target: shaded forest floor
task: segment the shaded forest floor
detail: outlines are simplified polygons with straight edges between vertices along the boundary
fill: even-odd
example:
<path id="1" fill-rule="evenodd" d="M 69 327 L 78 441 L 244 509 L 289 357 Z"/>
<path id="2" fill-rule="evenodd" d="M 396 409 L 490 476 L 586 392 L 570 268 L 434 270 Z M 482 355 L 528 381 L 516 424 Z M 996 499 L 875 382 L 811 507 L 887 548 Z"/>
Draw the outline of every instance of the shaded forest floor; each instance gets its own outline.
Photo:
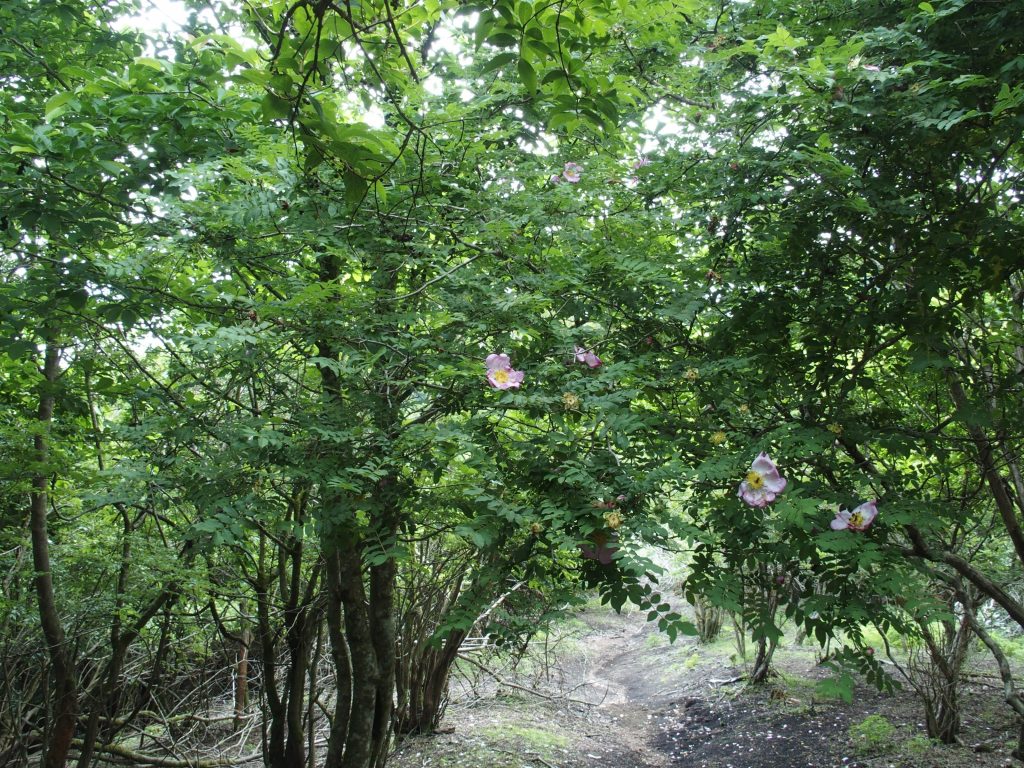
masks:
<path id="1" fill-rule="evenodd" d="M 775 655 L 776 678 L 761 690 L 751 690 L 737 679 L 745 673 L 728 629 L 715 644 L 698 645 L 694 638 L 680 638 L 673 646 L 638 613 L 619 615 L 605 609 L 589 609 L 567 623 L 541 647 L 535 647 L 514 671 L 493 658 L 475 657 L 502 680 L 500 684 L 471 664 L 453 684 L 453 697 L 440 733 L 404 742 L 390 764 L 399 768 L 730 768 L 898 768 L 1021 767 L 1009 757 L 1016 731 L 985 654 L 977 653 L 978 665 L 962 688 L 964 718 L 962 746 L 937 746 L 926 737 L 919 703 L 907 687 L 889 695 L 859 684 L 851 704 L 814 695 L 814 683 L 828 673 L 816 665 L 816 646 L 782 645 Z"/>

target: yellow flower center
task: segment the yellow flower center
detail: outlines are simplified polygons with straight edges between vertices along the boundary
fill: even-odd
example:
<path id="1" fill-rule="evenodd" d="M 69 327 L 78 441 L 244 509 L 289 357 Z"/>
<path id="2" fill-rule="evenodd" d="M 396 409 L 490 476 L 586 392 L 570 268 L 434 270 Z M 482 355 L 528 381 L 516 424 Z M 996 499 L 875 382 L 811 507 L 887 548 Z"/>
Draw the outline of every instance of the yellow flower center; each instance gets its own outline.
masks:
<path id="1" fill-rule="evenodd" d="M 746 481 L 750 489 L 754 490 L 758 490 L 762 488 L 764 484 L 764 479 L 761 474 L 751 469 L 746 476 Z"/>
<path id="2" fill-rule="evenodd" d="M 616 512 L 609 512 L 604 516 L 607 526 L 614 530 L 620 527 L 622 520 L 621 516 Z"/>
<path id="3" fill-rule="evenodd" d="M 862 514 L 857 512 L 851 514 L 849 521 L 849 527 L 862 527 L 864 522 L 864 518 Z"/>
<path id="4" fill-rule="evenodd" d="M 499 369 L 492 372 L 492 377 L 494 381 L 500 384 L 506 384 L 509 380 L 509 372 L 504 369 Z"/>
<path id="5" fill-rule="evenodd" d="M 726 433 L 722 431 L 717 431 L 711 435 L 710 442 L 711 440 L 712 445 L 721 445 L 726 441 L 727 437 Z"/>

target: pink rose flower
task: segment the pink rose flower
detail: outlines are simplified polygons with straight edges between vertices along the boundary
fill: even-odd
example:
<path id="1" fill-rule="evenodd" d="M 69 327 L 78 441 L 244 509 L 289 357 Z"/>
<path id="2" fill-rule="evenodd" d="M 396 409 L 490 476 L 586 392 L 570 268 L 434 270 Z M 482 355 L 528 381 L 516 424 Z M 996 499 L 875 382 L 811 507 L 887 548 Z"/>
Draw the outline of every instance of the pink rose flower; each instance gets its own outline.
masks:
<path id="1" fill-rule="evenodd" d="M 592 351 L 575 345 L 574 350 L 574 354 L 576 362 L 586 363 L 591 368 L 597 368 L 603 364 L 602 360 Z"/>
<path id="2" fill-rule="evenodd" d="M 767 453 L 761 452 L 752 463 L 749 471 L 739 487 L 738 495 L 744 502 L 753 507 L 762 508 L 774 501 L 787 485 L 787 480 L 781 476 L 776 466 Z"/>
<path id="3" fill-rule="evenodd" d="M 517 371 L 512 368 L 509 356 L 505 354 L 491 354 L 486 358 L 487 374 L 488 382 L 495 388 L 504 390 L 512 388 L 518 388 L 524 379 L 525 374 L 521 371 Z"/>
<path id="4" fill-rule="evenodd" d="M 850 530 L 863 532 L 871 525 L 877 514 L 876 499 L 864 503 L 857 507 L 853 511 L 841 510 L 836 513 L 836 517 L 831 523 L 831 529 L 836 530 Z"/>
<path id="5" fill-rule="evenodd" d="M 582 167 L 576 163 L 570 162 L 565 163 L 562 175 L 565 181 L 572 183 L 578 183 L 581 178 Z"/>

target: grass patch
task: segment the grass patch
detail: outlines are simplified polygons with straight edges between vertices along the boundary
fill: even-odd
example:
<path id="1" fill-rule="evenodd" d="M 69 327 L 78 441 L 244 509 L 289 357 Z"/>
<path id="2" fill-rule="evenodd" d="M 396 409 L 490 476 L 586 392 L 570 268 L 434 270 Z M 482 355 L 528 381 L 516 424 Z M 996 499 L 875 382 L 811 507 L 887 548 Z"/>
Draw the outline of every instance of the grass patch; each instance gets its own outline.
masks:
<path id="1" fill-rule="evenodd" d="M 920 756 L 932 749 L 935 744 L 933 740 L 921 734 L 918 734 L 902 741 L 901 748 L 901 752 L 909 756 Z"/>
<path id="2" fill-rule="evenodd" d="M 493 747 L 461 743 L 456 748 L 452 745 L 440 746 L 431 741 L 426 741 L 422 744 L 409 744 L 401 751 L 400 756 L 407 765 L 424 764 L 423 759 L 429 759 L 430 768 L 521 768 L 523 764 L 521 756 L 515 754 L 495 751 Z"/>
<path id="3" fill-rule="evenodd" d="M 866 756 L 884 754 L 892 751 L 896 744 L 897 728 L 884 716 L 872 714 L 859 723 L 855 723 L 849 727 L 849 735 L 857 755 Z"/>
<path id="4" fill-rule="evenodd" d="M 996 641 L 1007 657 L 1017 660 L 1024 660 L 1024 636 L 1019 636 L 1011 637 L 993 629 L 990 633 Z M 983 651 L 987 652 L 987 649 L 979 640 L 978 643 Z"/>
<path id="5" fill-rule="evenodd" d="M 489 726 L 478 730 L 478 735 L 489 741 L 513 744 L 516 751 L 522 750 L 535 752 L 545 758 L 557 757 L 556 753 L 566 751 L 571 743 L 571 739 L 564 734 L 539 728 L 511 725 Z"/>
<path id="6" fill-rule="evenodd" d="M 649 649 L 662 647 L 670 644 L 667 635 L 660 631 L 655 631 L 647 635 L 644 639 L 644 646 Z"/>

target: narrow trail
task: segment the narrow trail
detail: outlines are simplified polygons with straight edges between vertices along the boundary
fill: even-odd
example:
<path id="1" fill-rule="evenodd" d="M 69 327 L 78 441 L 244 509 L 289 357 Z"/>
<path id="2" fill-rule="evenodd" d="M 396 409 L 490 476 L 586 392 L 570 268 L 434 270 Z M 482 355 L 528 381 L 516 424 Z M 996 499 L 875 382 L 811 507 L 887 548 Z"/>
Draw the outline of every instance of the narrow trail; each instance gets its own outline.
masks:
<path id="1" fill-rule="evenodd" d="M 611 765 L 636 768 L 664 768 L 669 765 L 667 757 L 650 746 L 654 741 L 657 713 L 653 710 L 644 666 L 645 639 L 649 634 L 643 625 L 624 622 L 620 628 L 601 631 L 587 638 L 585 680 L 588 700 L 598 702 L 596 717 L 600 726 L 599 737 L 593 740 L 594 749 L 580 756 L 587 758 L 589 765 L 605 767 Z"/>
<path id="2" fill-rule="evenodd" d="M 505 687 L 486 678 L 467 677 L 461 697 L 452 703 L 444 730 L 405 742 L 393 762 L 394 768 L 940 768 L 1010 768 L 1008 754 L 934 745 L 921 735 L 920 705 L 909 692 L 887 695 L 858 683 L 851 703 L 819 698 L 814 683 L 824 675 L 812 647 L 784 644 L 775 655 L 779 677 L 755 691 L 745 687 L 729 637 L 710 645 L 698 645 L 693 638 L 680 638 L 673 646 L 638 612 L 619 614 L 595 608 L 575 615 L 564 633 L 517 677 L 502 671 L 512 687 Z M 971 738 L 1000 746 L 1016 734 L 1015 723 L 992 686 L 973 685 L 963 693 L 976 698 L 969 711 L 985 713 L 971 721 Z M 853 740 L 852 732 L 876 721 L 887 729 L 865 743 Z"/>
<path id="3" fill-rule="evenodd" d="M 832 706 L 795 714 L 787 706 L 772 706 L 770 689 L 761 697 L 753 694 L 734 699 L 732 687 L 713 685 L 712 679 L 733 679 L 741 670 L 724 664 L 713 671 L 707 668 L 680 671 L 678 650 L 674 653 L 657 641 L 656 630 L 637 614 L 622 616 L 620 622 L 606 623 L 586 639 L 586 680 L 589 700 L 599 702 L 596 714 L 602 727 L 601 738 L 595 741 L 595 750 L 586 752 L 586 768 L 670 768 L 675 765 L 690 768 L 806 768 L 851 765 L 835 752 L 834 733 L 845 730 L 847 718 Z"/>

